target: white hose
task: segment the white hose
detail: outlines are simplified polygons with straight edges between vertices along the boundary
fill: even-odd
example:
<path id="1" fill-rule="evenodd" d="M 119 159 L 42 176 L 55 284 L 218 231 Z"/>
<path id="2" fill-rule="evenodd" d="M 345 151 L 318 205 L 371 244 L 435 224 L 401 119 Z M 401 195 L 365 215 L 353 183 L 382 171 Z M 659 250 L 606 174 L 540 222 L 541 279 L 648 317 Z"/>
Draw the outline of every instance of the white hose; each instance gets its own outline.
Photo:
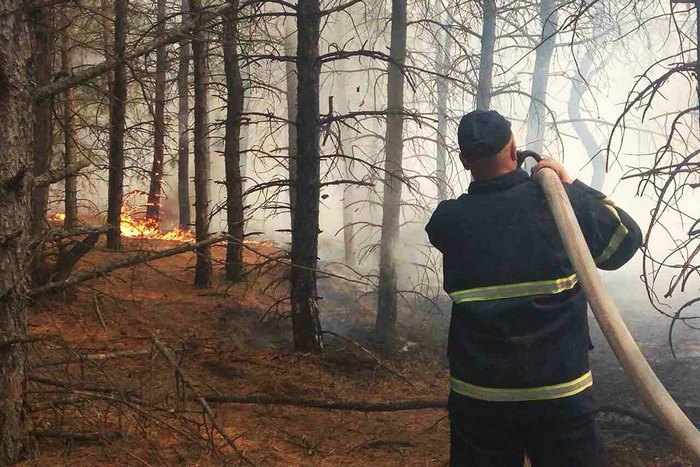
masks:
<path id="1" fill-rule="evenodd" d="M 617 308 L 602 282 L 566 192 L 558 176 L 552 169 L 543 168 L 536 173 L 535 178 L 542 187 L 564 243 L 565 249 L 570 259 L 589 304 L 606 338 L 626 373 L 636 386 L 643 400 L 674 440 L 690 457 L 693 465 L 700 466 L 700 433 L 675 402 L 652 370 L 621 317 Z"/>

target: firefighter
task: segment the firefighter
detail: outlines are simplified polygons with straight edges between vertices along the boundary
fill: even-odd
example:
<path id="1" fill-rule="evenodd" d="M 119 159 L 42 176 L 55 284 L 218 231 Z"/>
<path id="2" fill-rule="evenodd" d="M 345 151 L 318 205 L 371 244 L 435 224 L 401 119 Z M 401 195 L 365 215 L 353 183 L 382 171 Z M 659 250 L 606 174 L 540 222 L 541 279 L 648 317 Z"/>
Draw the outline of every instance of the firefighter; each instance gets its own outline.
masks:
<path id="1" fill-rule="evenodd" d="M 426 227 L 430 242 L 443 254 L 444 288 L 453 301 L 448 347 L 451 378 L 449 404 L 451 436 L 450 466 L 522 467 L 526 453 L 534 467 L 605 466 L 605 451 L 595 419 L 597 409 L 588 357 L 591 346 L 587 318 L 587 303 L 540 186 L 519 165 L 510 122 L 495 111 L 478 110 L 463 116 L 458 129 L 460 159 L 473 178 L 466 194 L 440 203 Z M 614 271 L 630 260 L 642 243 L 642 233 L 632 218 L 601 193 L 571 178 L 563 166 L 552 159 L 544 159 L 533 168 L 533 174 L 544 167 L 553 168 L 563 183 L 598 268 Z"/>

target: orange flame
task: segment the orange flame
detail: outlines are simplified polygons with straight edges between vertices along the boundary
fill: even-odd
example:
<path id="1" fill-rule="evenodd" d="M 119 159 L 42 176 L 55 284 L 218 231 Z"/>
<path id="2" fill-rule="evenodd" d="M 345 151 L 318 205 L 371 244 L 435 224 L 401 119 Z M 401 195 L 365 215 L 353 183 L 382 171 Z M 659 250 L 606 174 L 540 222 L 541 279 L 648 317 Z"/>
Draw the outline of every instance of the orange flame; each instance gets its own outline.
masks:
<path id="1" fill-rule="evenodd" d="M 59 223 L 63 223 L 65 220 L 65 213 L 61 212 L 57 212 L 50 216 L 49 220 L 53 222 Z"/>
<path id="2" fill-rule="evenodd" d="M 178 228 L 168 231 L 162 231 L 158 222 L 150 219 L 138 217 L 132 215 L 133 209 L 130 211 L 123 207 L 121 214 L 121 221 L 120 225 L 121 235 L 125 237 L 136 238 L 145 238 L 163 240 L 170 240 L 186 242 L 194 242 L 194 237 L 190 231 L 182 230 Z"/>
<path id="3" fill-rule="evenodd" d="M 178 228 L 168 231 L 161 230 L 159 223 L 153 220 L 138 216 L 134 214 L 138 208 L 130 207 L 126 201 L 122 207 L 121 216 L 120 228 L 122 236 L 130 238 L 144 238 L 162 240 L 168 240 L 184 242 L 195 242 L 194 235 L 189 231 Z M 56 212 L 49 217 L 50 220 L 57 223 L 62 223 L 65 219 L 65 213 L 61 212 Z M 129 198 L 133 194 L 129 193 L 125 198 Z"/>

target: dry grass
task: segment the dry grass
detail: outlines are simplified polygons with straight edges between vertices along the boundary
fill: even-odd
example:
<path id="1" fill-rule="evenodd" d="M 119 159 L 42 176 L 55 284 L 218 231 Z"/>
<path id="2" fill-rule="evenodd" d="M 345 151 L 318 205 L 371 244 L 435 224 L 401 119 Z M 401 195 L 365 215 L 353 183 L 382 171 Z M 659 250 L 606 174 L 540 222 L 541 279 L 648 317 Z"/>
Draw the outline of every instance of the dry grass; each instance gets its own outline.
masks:
<path id="1" fill-rule="evenodd" d="M 60 430 L 67 432 L 122 432 L 120 439 L 90 441 L 38 438 L 33 459 L 21 465 L 121 466 L 126 465 L 236 465 L 237 457 L 216 433 L 196 402 L 182 400 L 189 396 L 164 358 L 152 350 L 151 333 L 176 348 L 179 361 L 202 393 L 218 392 L 230 395 L 261 394 L 305 398 L 379 401 L 446 397 L 447 370 L 440 359 L 400 357 L 388 363 L 412 381 L 411 385 L 384 370 L 343 342 L 336 342 L 324 358 L 291 352 L 289 322 L 271 315 L 261 323 L 261 318 L 285 291 L 284 286 L 267 290 L 266 285 L 285 274 L 284 267 L 274 267 L 262 277 L 253 277 L 245 284 L 229 285 L 223 281 L 221 267 L 216 268 L 215 287 L 204 291 L 191 286 L 194 254 L 186 254 L 125 270 L 72 291 L 36 302 L 31 318 L 31 334 L 60 334 L 59 338 L 32 344 L 31 365 L 53 363 L 31 371 L 42 378 L 70 382 L 71 388 L 29 382 L 32 429 L 37 431 Z M 371 414 L 256 405 L 212 404 L 218 419 L 239 447 L 260 466 L 338 466 L 349 465 L 414 466 L 447 465 L 449 428 L 444 411 L 434 410 Z M 610 446 L 616 465 L 681 465 L 671 452 L 655 453 L 632 442 Z M 99 360 L 56 364 L 55 360 L 75 358 L 76 354 L 141 350 L 139 355 Z M 371 304 L 365 299 L 353 304 L 352 316 L 360 325 L 371 321 Z M 94 251 L 81 263 L 83 268 L 118 258 L 122 253 Z M 173 243 L 127 241 L 126 248 L 169 248 Z M 47 408 L 47 401 L 63 401 L 68 397 L 84 401 Z M 336 284 L 339 294 L 353 296 L 348 284 Z M 262 260 L 248 250 L 245 261 L 252 265 Z M 255 245 L 267 254 L 276 253 L 270 245 Z M 222 247 L 212 249 L 217 260 L 224 256 Z"/>

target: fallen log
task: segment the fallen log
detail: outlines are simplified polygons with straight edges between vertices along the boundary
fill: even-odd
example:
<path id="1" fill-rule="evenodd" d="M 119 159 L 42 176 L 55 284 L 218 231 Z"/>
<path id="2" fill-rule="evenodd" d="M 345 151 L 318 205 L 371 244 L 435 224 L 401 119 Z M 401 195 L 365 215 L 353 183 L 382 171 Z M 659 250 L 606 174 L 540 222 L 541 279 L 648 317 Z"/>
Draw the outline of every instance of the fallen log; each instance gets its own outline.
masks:
<path id="1" fill-rule="evenodd" d="M 75 274 L 62 281 L 55 282 L 51 282 L 43 286 L 35 288 L 31 293 L 31 296 L 35 297 L 52 291 L 64 289 L 92 279 L 104 276 L 117 270 L 156 260 L 161 259 L 191 251 L 201 247 L 211 245 L 226 240 L 227 235 L 222 233 L 197 243 L 186 243 L 170 249 L 151 253 L 146 252 L 142 252 L 134 256 L 103 265 L 91 271 Z"/>

